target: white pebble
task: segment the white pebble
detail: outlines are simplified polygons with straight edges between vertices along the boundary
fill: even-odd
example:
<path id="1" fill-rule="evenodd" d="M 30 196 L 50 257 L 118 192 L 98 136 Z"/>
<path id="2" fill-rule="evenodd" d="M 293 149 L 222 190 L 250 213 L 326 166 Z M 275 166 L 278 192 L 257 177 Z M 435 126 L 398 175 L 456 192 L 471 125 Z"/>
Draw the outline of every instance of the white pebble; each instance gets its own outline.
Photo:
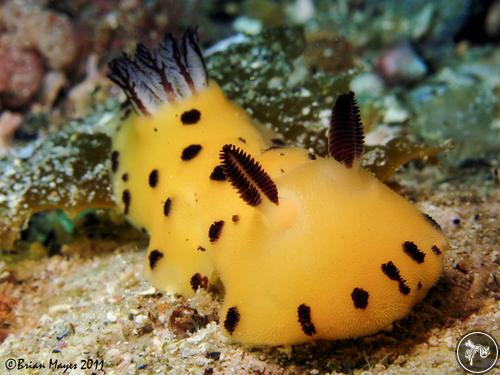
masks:
<path id="1" fill-rule="evenodd" d="M 55 305 L 50 307 L 48 311 L 50 312 L 48 313 L 54 314 L 62 312 L 66 312 L 70 310 L 72 307 L 72 305 L 68 304 L 61 304 L 59 305 Z"/>
<path id="2" fill-rule="evenodd" d="M 111 323 L 115 323 L 117 321 L 117 317 L 116 313 L 112 312 L 108 312 L 106 315 L 106 320 Z"/>
<path id="3" fill-rule="evenodd" d="M 148 319 L 148 317 L 144 315 L 140 314 L 142 315 L 139 315 L 135 316 L 134 321 L 136 324 L 141 325 L 145 323 Z"/>
<path id="4" fill-rule="evenodd" d="M 233 24 L 233 28 L 237 31 L 242 32 L 246 34 L 254 35 L 259 34 L 262 28 L 262 24 L 260 20 L 247 17 L 243 16 L 240 16 L 235 20 Z"/>

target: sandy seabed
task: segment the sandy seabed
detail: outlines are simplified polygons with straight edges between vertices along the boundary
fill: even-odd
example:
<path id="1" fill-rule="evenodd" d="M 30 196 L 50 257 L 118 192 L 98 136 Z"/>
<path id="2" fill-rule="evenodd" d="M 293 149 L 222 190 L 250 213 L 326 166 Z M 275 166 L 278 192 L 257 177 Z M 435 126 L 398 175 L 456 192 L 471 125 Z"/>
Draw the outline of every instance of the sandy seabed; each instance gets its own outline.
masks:
<path id="1" fill-rule="evenodd" d="M 149 285 L 142 273 L 144 249 L 136 244 L 123 245 L 111 251 L 102 251 L 111 245 L 85 241 L 62 250 L 68 255 L 22 262 L 3 274 L 0 286 L 1 313 L 9 315 L 13 325 L 2 333 L 8 335 L 0 347 L 0 373 L 62 373 L 66 365 L 70 374 L 87 373 L 125 374 L 145 373 L 194 374 L 332 374 L 342 373 L 429 374 L 455 374 L 461 371 L 455 359 L 455 346 L 461 335 L 473 330 L 483 330 L 498 338 L 500 334 L 499 284 L 500 216 L 500 188 L 489 170 L 455 170 L 444 177 L 440 165 L 422 169 L 406 168 L 393 179 L 392 187 L 413 201 L 440 224 L 450 241 L 451 248 L 446 255 L 444 275 L 422 304 L 416 306 L 408 317 L 396 323 L 387 331 L 360 339 L 271 348 L 248 348 L 230 342 L 221 334 L 216 312 L 220 302 L 214 293 L 199 290 L 191 300 L 159 293 Z M 24 360 L 25 369 L 6 372 L 5 365 L 9 358 Z M 173 325 L 168 321 L 173 311 L 189 311 L 184 320 Z M 17 301 L 9 313 L 7 308 L 9 301 Z M 94 369 L 80 369 L 83 364 Z"/>

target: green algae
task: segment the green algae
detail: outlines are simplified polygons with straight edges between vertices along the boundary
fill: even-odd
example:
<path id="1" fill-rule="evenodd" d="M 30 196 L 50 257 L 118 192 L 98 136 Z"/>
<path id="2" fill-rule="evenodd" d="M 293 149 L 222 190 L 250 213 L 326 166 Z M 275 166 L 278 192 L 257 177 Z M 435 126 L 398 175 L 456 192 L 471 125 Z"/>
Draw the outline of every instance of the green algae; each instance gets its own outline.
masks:
<path id="1" fill-rule="evenodd" d="M 303 29 L 298 27 L 276 28 L 270 29 L 254 37 L 247 43 L 234 45 L 209 57 L 207 63 L 210 76 L 219 83 L 228 97 L 240 105 L 257 121 L 268 126 L 292 143 L 311 149 L 321 155 L 326 155 L 326 132 L 330 110 L 336 97 L 340 94 L 349 91 L 349 83 L 356 70 L 348 69 L 335 74 L 314 69 L 307 65 L 302 55 L 306 47 L 306 42 Z"/>
<path id="2" fill-rule="evenodd" d="M 436 146 L 432 146 L 416 143 L 405 137 L 397 137 L 389 141 L 386 145 L 367 146 L 363 157 L 362 166 L 372 172 L 379 180 L 384 181 L 388 180 L 399 168 L 410 161 L 418 159 L 428 161 L 436 158 L 437 155 L 443 152 L 449 151 L 454 147 L 450 141 L 446 141 Z"/>
<path id="3" fill-rule="evenodd" d="M 451 0 L 437 3 L 425 0 L 399 1 L 384 0 L 364 2 L 354 1 L 350 2 L 325 0 L 319 0 L 317 4 L 317 16 L 308 23 L 307 27 L 311 29 L 331 29 L 338 30 L 339 34 L 346 37 L 357 46 L 374 49 L 402 40 L 420 41 L 431 45 L 449 42 L 455 33 L 459 30 L 466 20 L 468 10 L 470 5 L 468 0 Z"/>
<path id="4" fill-rule="evenodd" d="M 418 135 L 427 142 L 441 142 L 445 139 L 452 138 L 456 144 L 456 148 L 453 152 L 451 161 L 491 156 L 500 154 L 500 133 L 495 128 L 499 110 L 498 101 L 494 92 L 479 82 L 465 87 L 455 88 L 441 85 L 432 87 L 433 92 L 421 100 L 413 102 L 413 110 L 419 114 L 411 124 L 414 133 Z"/>
<path id="5" fill-rule="evenodd" d="M 0 160 L 0 248 L 11 248 L 33 214 L 48 210 L 63 209 L 72 216 L 86 208 L 109 208 L 114 206 L 108 173 L 108 156 L 110 152 L 111 142 L 107 132 L 119 118 L 119 109 L 116 103 L 111 104 L 100 107 L 95 113 L 84 120 L 71 123 L 62 130 L 19 148 L 9 155 Z"/>

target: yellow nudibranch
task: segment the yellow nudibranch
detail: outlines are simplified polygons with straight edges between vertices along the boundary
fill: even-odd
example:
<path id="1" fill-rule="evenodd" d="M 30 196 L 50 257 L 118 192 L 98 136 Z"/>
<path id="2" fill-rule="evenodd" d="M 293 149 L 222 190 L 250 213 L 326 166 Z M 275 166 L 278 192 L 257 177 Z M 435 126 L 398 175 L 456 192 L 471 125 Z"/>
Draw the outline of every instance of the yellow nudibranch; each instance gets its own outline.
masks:
<path id="1" fill-rule="evenodd" d="M 112 61 L 110 78 L 124 90 L 135 113 L 125 119 L 114 136 L 111 163 L 116 200 L 130 222 L 150 234 L 146 267 L 149 278 L 157 289 L 188 296 L 219 281 L 224 285 L 224 299 L 220 314 L 223 331 L 236 341 L 254 345 L 296 344 L 313 340 L 353 338 L 375 333 L 408 314 L 413 305 L 422 300 L 441 275 L 447 242 L 437 223 L 360 167 L 364 133 L 353 92 L 339 96 L 332 111 L 328 158 L 320 158 L 302 149 L 279 146 L 258 130 L 246 113 L 227 99 L 215 82 L 209 81 L 195 32 L 187 30 L 180 45 L 168 34 L 156 50 L 150 50 L 139 43 L 134 57 L 123 56 Z"/>

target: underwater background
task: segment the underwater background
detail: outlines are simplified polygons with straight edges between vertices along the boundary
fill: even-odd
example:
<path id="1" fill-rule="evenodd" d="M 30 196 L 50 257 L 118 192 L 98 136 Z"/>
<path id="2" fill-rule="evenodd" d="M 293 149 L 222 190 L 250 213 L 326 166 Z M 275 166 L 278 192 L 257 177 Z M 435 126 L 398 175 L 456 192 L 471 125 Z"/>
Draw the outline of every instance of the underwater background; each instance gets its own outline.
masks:
<path id="1" fill-rule="evenodd" d="M 500 202 L 498 167 L 500 151 L 500 48 L 500 0 L 396 1 L 341 0 L 139 1 L 51 1 L 5 0 L 0 5 L 0 344 L 0 367 L 6 358 L 25 358 L 35 362 L 58 358 L 66 363 L 89 357 L 104 359 L 104 373 L 264 373 L 269 374 L 332 373 L 456 373 L 455 344 L 462 334 L 478 328 L 500 338 L 499 290 Z M 330 111 L 337 96 L 352 89 L 357 94 L 366 134 L 365 167 L 440 223 L 450 242 L 443 278 L 409 316 L 378 335 L 352 340 L 314 343 L 289 347 L 250 349 L 228 343 L 219 331 L 216 311 L 221 301 L 204 290 L 189 299 L 159 293 L 143 278 L 142 265 L 147 236 L 128 225 L 114 209 L 109 177 L 110 129 L 121 120 L 124 95 L 108 79 L 108 61 L 133 48 L 138 41 L 154 46 L 167 31 L 178 35 L 195 24 L 204 50 L 209 76 L 220 84 L 226 95 L 245 109 L 252 118 L 281 134 L 287 143 L 305 147 L 320 155 L 326 155 Z"/>

